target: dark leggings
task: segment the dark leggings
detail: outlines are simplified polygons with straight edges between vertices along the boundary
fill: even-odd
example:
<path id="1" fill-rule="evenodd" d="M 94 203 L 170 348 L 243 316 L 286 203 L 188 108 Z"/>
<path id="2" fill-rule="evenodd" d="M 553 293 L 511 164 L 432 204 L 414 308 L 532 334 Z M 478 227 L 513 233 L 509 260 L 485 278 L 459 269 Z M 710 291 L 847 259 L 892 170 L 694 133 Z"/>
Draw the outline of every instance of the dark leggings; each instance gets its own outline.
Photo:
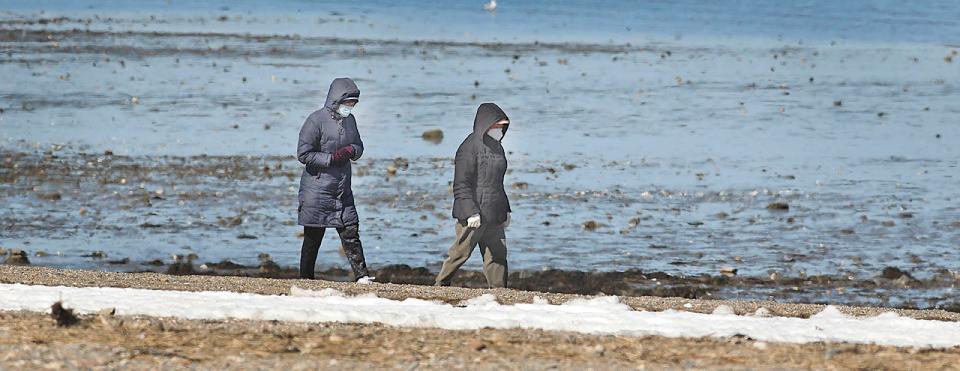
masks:
<path id="1" fill-rule="evenodd" d="M 355 224 L 341 228 L 337 228 L 341 241 L 343 247 L 343 251 L 353 270 L 355 280 L 368 275 L 368 271 L 366 265 L 361 242 L 359 236 L 359 225 Z M 309 227 L 304 226 L 304 238 L 301 250 L 300 269 L 300 278 L 314 279 L 315 265 L 319 249 L 325 233 L 325 228 Z"/>

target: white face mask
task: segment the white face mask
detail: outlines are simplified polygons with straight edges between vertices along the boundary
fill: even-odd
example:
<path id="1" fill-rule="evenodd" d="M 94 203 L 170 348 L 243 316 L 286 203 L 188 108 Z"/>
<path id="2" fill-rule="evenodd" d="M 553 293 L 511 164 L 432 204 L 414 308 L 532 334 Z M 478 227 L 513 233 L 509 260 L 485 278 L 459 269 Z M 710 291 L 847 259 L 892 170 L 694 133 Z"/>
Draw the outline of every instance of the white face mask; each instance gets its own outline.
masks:
<path id="1" fill-rule="evenodd" d="M 503 129 L 498 128 L 494 128 L 487 131 L 487 135 L 498 141 L 500 141 L 503 137 L 504 136 Z"/>
<path id="2" fill-rule="evenodd" d="M 343 104 L 340 104 L 337 110 L 338 114 L 339 114 L 344 117 L 346 117 L 350 115 L 352 111 L 353 107 L 348 106 Z"/>

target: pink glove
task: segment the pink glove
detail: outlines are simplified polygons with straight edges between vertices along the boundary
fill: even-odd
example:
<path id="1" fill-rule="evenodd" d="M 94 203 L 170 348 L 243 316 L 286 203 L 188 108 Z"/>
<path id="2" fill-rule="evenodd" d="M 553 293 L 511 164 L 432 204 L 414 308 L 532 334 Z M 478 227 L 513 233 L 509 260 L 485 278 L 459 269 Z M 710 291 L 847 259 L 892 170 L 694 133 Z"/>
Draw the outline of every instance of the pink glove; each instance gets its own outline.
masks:
<path id="1" fill-rule="evenodd" d="M 348 145 L 337 150 L 331 156 L 331 164 L 338 165 L 342 165 L 347 163 L 355 156 L 355 151 L 352 145 Z"/>

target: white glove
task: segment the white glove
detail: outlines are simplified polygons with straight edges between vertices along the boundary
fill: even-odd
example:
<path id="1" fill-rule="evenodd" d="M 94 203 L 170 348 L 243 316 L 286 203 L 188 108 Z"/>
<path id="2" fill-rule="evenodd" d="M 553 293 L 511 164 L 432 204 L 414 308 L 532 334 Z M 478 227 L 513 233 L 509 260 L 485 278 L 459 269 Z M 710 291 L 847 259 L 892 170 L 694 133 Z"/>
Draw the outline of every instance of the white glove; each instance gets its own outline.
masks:
<path id="1" fill-rule="evenodd" d="M 508 212 L 507 217 L 504 223 L 503 224 L 503 228 L 505 229 L 509 227 L 511 223 L 511 215 L 513 214 Z"/>
<path id="2" fill-rule="evenodd" d="M 481 226 L 481 218 L 479 214 L 471 216 L 467 220 L 467 227 L 470 228 L 477 228 Z"/>

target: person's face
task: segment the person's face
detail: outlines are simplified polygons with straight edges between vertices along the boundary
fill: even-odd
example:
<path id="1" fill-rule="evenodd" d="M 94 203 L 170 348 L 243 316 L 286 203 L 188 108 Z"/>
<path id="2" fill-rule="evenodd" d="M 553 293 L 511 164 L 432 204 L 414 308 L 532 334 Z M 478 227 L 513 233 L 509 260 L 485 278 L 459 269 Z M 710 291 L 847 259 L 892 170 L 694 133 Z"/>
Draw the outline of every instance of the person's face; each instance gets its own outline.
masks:
<path id="1" fill-rule="evenodd" d="M 343 102 L 340 104 L 350 107 L 354 107 L 358 102 L 358 100 L 348 100 Z"/>
<path id="2" fill-rule="evenodd" d="M 501 129 L 509 125 L 509 120 L 505 119 L 503 119 L 493 124 L 490 129 Z"/>

